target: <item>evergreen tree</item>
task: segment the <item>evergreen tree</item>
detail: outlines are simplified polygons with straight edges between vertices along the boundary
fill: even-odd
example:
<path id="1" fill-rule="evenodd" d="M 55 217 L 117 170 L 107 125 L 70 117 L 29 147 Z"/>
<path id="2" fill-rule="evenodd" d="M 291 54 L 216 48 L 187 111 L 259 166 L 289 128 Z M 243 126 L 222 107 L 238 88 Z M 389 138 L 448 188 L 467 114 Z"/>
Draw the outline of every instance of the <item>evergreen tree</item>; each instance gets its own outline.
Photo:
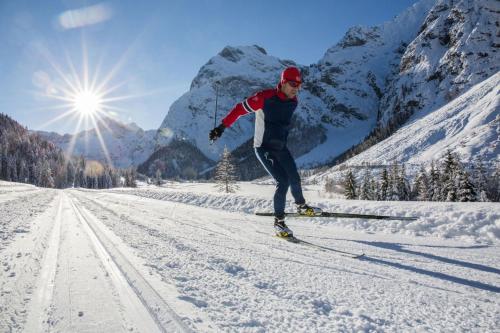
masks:
<path id="1" fill-rule="evenodd" d="M 111 188 L 113 187 L 112 174 L 112 170 L 111 168 L 107 168 L 105 169 L 104 178 L 104 182 L 103 187 L 106 188 Z"/>
<path id="2" fill-rule="evenodd" d="M 215 172 L 216 187 L 221 190 L 223 190 L 227 193 L 231 193 L 236 191 L 240 187 L 236 184 L 237 178 L 237 171 L 235 165 L 233 161 L 232 156 L 226 146 L 223 152 L 222 157 L 216 167 Z"/>
<path id="3" fill-rule="evenodd" d="M 55 184 L 54 185 L 54 180 L 52 176 L 52 171 L 49 164 L 47 160 L 44 160 L 41 164 L 40 176 L 39 181 L 39 186 L 43 187 L 54 188 Z"/>
<path id="4" fill-rule="evenodd" d="M 452 202 L 456 202 L 457 200 L 457 189 L 455 179 L 455 174 L 452 175 L 452 176 L 444 178 L 442 181 L 443 183 L 443 189 L 441 198 L 444 198 L 444 201 Z"/>
<path id="5" fill-rule="evenodd" d="M 398 163 L 394 162 L 391 167 L 390 172 L 388 176 L 389 181 L 388 186 L 388 200 L 395 201 L 401 200 L 400 199 L 400 195 L 398 186 L 399 180 L 398 181 L 399 175 L 399 170 Z"/>
<path id="6" fill-rule="evenodd" d="M 155 176 L 155 180 L 154 182 L 157 186 L 161 186 L 163 182 L 161 173 L 160 169 L 157 169 L 156 172 Z"/>
<path id="7" fill-rule="evenodd" d="M 360 187 L 359 192 L 359 199 L 364 200 L 373 200 L 376 198 L 372 186 L 372 177 L 371 173 L 369 169 L 365 169 L 364 175 L 363 176 L 363 180 Z"/>
<path id="8" fill-rule="evenodd" d="M 482 159 L 478 158 L 473 163 L 473 167 L 472 176 L 473 180 L 472 182 L 474 186 L 475 193 L 477 194 L 477 200 L 483 202 L 489 201 L 487 191 L 488 193 L 488 182 L 489 184 L 488 176 L 483 163 Z"/>
<path id="9" fill-rule="evenodd" d="M 14 155 L 8 155 L 7 160 L 8 176 L 7 180 L 15 182 L 18 181 L 17 176 L 16 160 Z"/>
<path id="10" fill-rule="evenodd" d="M 69 187 L 76 187 L 75 184 L 75 169 L 72 161 L 70 160 L 69 160 L 66 166 L 66 186 Z"/>
<path id="11" fill-rule="evenodd" d="M 465 169 L 461 167 L 458 171 L 458 183 L 457 196 L 457 200 L 461 202 L 465 202 L 476 201 L 476 194 L 474 190 L 473 186 L 470 180 L 469 175 Z"/>
<path id="12" fill-rule="evenodd" d="M 388 196 L 389 186 L 389 179 L 388 172 L 386 167 L 385 166 L 381 174 L 380 179 L 379 193 L 378 200 L 383 201 L 387 200 Z"/>
<path id="13" fill-rule="evenodd" d="M 419 201 L 430 201 L 431 199 L 431 191 L 430 182 L 424 167 L 422 166 L 418 174 L 415 179 L 414 192 L 414 199 L 418 200 Z"/>
<path id="14" fill-rule="evenodd" d="M 137 187 L 136 177 L 137 175 L 136 170 L 133 168 L 129 168 L 124 171 L 125 185 L 125 187 L 133 187 L 133 188 Z"/>
<path id="15" fill-rule="evenodd" d="M 487 194 L 489 199 L 494 202 L 499 202 L 500 200 L 500 163 L 497 163 L 494 171 L 491 177 L 489 177 L 489 183 L 488 190 Z"/>
<path id="16" fill-rule="evenodd" d="M 431 164 L 431 168 L 429 176 L 429 185 L 428 196 L 429 200 L 434 201 L 440 201 L 440 197 L 441 193 L 440 189 L 441 185 L 440 181 L 441 177 L 438 170 L 435 167 L 434 161 L 432 161 Z"/>
<path id="17" fill-rule="evenodd" d="M 448 150 L 445 157 L 444 161 L 441 167 L 441 180 L 440 180 L 442 187 L 440 198 L 441 200 L 446 201 L 452 202 L 457 201 L 457 186 L 456 182 L 457 174 L 458 161 L 456 157 Z"/>
<path id="18" fill-rule="evenodd" d="M 19 170 L 18 177 L 18 181 L 26 183 L 29 181 L 29 173 L 28 168 L 24 159 L 21 159 L 19 163 Z"/>
<path id="19" fill-rule="evenodd" d="M 372 194 L 372 199 L 370 200 L 378 200 L 379 195 L 378 192 L 378 188 L 376 180 L 372 177 L 370 181 L 370 191 Z"/>
<path id="20" fill-rule="evenodd" d="M 324 189 L 325 187 L 325 192 L 330 193 L 334 192 L 335 188 L 335 183 L 333 179 L 329 177 L 328 177 L 325 182 Z"/>
<path id="21" fill-rule="evenodd" d="M 351 170 L 352 169 L 349 169 L 346 174 L 344 178 L 344 192 L 346 199 L 355 199 L 357 198 L 356 187 L 356 183 L 355 178 Z"/>
<path id="22" fill-rule="evenodd" d="M 408 201 L 410 198 L 410 187 L 407 179 L 405 166 L 403 164 L 400 169 L 399 176 L 398 174 L 397 181 L 397 190 L 399 198 L 399 200 Z"/>
<path id="23" fill-rule="evenodd" d="M 86 188 L 87 186 L 87 180 L 85 176 L 86 162 L 82 155 L 80 156 L 77 163 L 78 163 L 77 182 L 78 184 L 79 185 L 74 187 L 79 187 Z"/>

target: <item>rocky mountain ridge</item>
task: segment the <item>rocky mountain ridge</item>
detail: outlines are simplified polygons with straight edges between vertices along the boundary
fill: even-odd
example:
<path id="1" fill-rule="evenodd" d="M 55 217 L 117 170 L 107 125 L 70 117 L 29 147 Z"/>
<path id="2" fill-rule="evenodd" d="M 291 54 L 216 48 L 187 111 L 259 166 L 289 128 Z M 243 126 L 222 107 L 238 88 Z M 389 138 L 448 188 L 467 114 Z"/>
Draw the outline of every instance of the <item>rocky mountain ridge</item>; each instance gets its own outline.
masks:
<path id="1" fill-rule="evenodd" d="M 114 119 L 104 117 L 96 122 L 99 127 L 73 134 L 66 134 L 62 135 L 54 132 L 35 131 L 41 136 L 67 152 L 70 150 L 72 155 L 77 156 L 82 155 L 89 159 L 104 162 L 108 162 L 108 154 L 112 166 L 123 168 L 137 165 L 145 161 L 154 151 L 156 130 L 149 130 L 145 131 L 134 123 L 126 124 Z"/>
<path id="2" fill-rule="evenodd" d="M 301 68 L 305 82 L 299 96 L 299 105 L 293 120 L 294 124 L 289 137 L 289 147 L 301 168 L 315 167 L 327 164 L 350 151 L 357 154 L 393 135 L 397 128 L 401 130 L 447 105 L 476 85 L 494 76 L 499 70 L 499 26 L 500 2 L 493 0 L 421 0 L 390 21 L 374 27 L 357 26 L 350 29 L 340 41 L 326 51 L 324 56 L 315 64 L 305 65 L 271 56 L 260 46 L 228 46 L 202 66 L 187 92 L 171 105 L 158 131 L 133 132 L 124 148 L 116 141 L 112 145 L 118 165 L 146 163 L 140 167 L 151 174 L 158 165 L 169 166 L 166 175 L 198 174 L 206 178 L 208 168 L 218 160 L 224 147 L 228 147 L 237 157 L 243 179 L 252 179 L 261 175 L 262 171 L 254 156 L 251 143 L 253 135 L 254 115 L 242 116 L 214 145 L 208 141 L 208 133 L 235 104 L 259 90 L 274 87 L 283 68 L 292 64 Z M 412 157 L 390 154 L 391 158 L 402 162 Z M 189 172 L 184 172 L 190 158 L 203 163 L 193 163 Z M 395 142 L 395 147 L 404 146 L 405 142 Z M 469 111 L 467 106 L 454 106 Z M 488 141 L 483 144 L 490 147 L 493 143 Z M 481 154 L 487 150 L 475 149 Z M 69 140 L 59 140 L 67 145 Z"/>
<path id="3" fill-rule="evenodd" d="M 375 27 L 352 27 L 341 41 L 327 51 L 318 63 L 306 66 L 271 56 L 260 46 L 227 47 L 205 64 L 193 80 L 189 91 L 172 104 L 158 132 L 157 142 L 159 146 L 168 145 L 171 140 L 183 140 L 198 148 L 211 160 L 218 160 L 225 145 L 231 150 L 237 149 L 241 161 L 245 161 L 241 168 L 258 167 L 255 161 L 247 165 L 249 159 L 253 161 L 250 141 L 253 135 L 253 114 L 240 118 L 223 136 L 216 144 L 211 145 L 207 138 L 208 131 L 239 101 L 259 90 L 272 87 L 278 83 L 280 71 L 287 66 L 294 65 L 302 69 L 305 84 L 299 95 L 300 103 L 294 119 L 294 125 L 289 138 L 289 147 L 302 167 L 321 165 L 358 143 L 376 126 L 381 116 L 379 106 L 387 84 L 387 79 L 398 67 L 406 46 L 413 40 L 433 5 L 434 0 L 421 0 L 391 21 Z M 214 121 L 216 93 L 218 105 L 218 121 Z"/>

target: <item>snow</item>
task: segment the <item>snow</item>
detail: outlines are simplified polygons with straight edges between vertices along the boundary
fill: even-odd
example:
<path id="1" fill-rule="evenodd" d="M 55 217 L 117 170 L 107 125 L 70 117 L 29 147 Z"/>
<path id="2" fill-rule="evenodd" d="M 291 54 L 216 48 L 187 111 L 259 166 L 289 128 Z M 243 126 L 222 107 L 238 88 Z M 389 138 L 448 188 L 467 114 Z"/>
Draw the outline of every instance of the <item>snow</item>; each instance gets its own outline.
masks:
<path id="1" fill-rule="evenodd" d="M 207 134 L 214 126 L 216 82 L 221 82 L 218 92 L 218 121 L 228 113 L 236 103 L 260 90 L 274 87 L 278 82 L 280 73 L 286 66 L 295 65 L 303 70 L 305 84 L 299 95 L 299 106 L 296 112 L 298 125 L 314 127 L 318 137 L 308 138 L 292 132 L 290 136 L 301 140 L 302 146 L 308 146 L 306 153 L 297 161 L 300 166 L 315 166 L 329 161 L 362 140 L 376 126 L 378 109 L 381 97 L 376 92 L 384 93 L 388 79 L 399 63 L 402 54 L 398 50 L 404 42 L 405 46 L 415 38 L 428 12 L 435 5 L 435 0 L 421 0 L 391 20 L 375 27 L 354 27 L 349 30 L 343 40 L 326 50 L 325 55 L 314 64 L 306 66 L 265 54 L 259 46 L 228 46 L 204 65 L 192 82 L 190 90 L 172 104 L 159 129 L 158 144 L 167 144 L 176 137 L 190 142 L 198 148 L 210 159 L 218 160 L 225 146 L 232 151 L 251 138 L 254 130 L 253 116 L 242 117 L 212 146 L 207 139 Z M 359 38 L 364 41 L 364 45 L 345 46 L 345 40 Z M 323 131 L 327 139 L 318 146 L 308 141 L 318 142 Z"/>
<path id="2" fill-rule="evenodd" d="M 349 160 L 346 164 L 353 165 L 361 165 L 368 160 L 372 164 L 389 165 L 393 160 L 401 163 L 418 164 L 430 164 L 432 160 L 437 160 L 449 150 L 459 153 L 461 160 L 470 161 L 480 156 L 486 161 L 498 162 L 500 154 L 499 126 L 500 108 L 499 101 L 500 71 L 488 79 L 476 85 L 459 97 L 440 108 L 423 116 L 417 115 L 390 137 Z"/>
<path id="3" fill-rule="evenodd" d="M 272 218 L 254 216 L 254 210 L 270 210 L 273 185 L 241 182 L 239 191 L 234 195 L 220 194 L 212 183 L 168 183 L 162 187 L 146 186 L 134 189 L 94 190 L 53 190 L 0 181 L 0 262 L 0 331 L 15 332 L 71 331 L 114 332 L 128 331 L 265 332 L 269 331 L 308 332 L 495 331 L 500 323 L 500 264 L 498 254 L 500 243 L 500 206 L 495 203 L 380 202 L 349 201 L 327 196 L 315 185 L 307 185 L 304 193 L 311 203 L 332 211 L 411 216 L 418 216 L 418 221 L 384 221 L 357 219 L 288 219 L 288 223 L 298 237 L 323 247 L 365 254 L 363 259 L 345 258 L 329 250 L 288 243 L 272 236 Z"/>
<path id="4" fill-rule="evenodd" d="M 330 196 L 322 192 L 322 187 L 318 185 L 308 185 L 303 188 L 305 197 L 311 205 L 321 208 L 325 211 L 364 214 L 373 214 L 389 216 L 418 217 L 416 221 L 365 220 L 325 219 L 318 221 L 314 219 L 303 219 L 307 223 L 332 224 L 348 229 L 370 232 L 387 233 L 391 234 L 396 233 L 413 236 L 428 236 L 444 238 L 454 238 L 469 242 L 492 244 L 497 243 L 500 239 L 500 205 L 496 203 L 473 202 L 469 203 L 433 202 L 409 202 L 346 200 L 342 197 L 334 194 Z M 177 183 L 173 182 L 160 188 L 156 186 L 146 186 L 135 189 L 125 188 L 118 188 L 108 192 L 130 194 L 147 198 L 193 205 L 200 207 L 250 214 L 257 212 L 272 212 L 272 199 L 274 192 L 274 186 L 256 183 L 241 182 L 237 185 L 241 188 L 233 194 L 222 193 L 216 189 L 212 183 Z M 288 192 L 287 211 L 294 211 L 294 204 L 290 192 Z"/>

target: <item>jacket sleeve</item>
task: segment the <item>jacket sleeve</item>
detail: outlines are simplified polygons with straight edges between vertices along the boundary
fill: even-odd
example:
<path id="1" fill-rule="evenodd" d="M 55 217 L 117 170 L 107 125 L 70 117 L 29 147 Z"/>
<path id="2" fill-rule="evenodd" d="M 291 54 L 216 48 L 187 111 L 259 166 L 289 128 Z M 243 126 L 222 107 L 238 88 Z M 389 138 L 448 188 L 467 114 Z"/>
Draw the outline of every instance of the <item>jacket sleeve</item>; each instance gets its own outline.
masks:
<path id="1" fill-rule="evenodd" d="M 252 112 L 256 112 L 263 107 L 265 99 L 263 90 L 247 98 L 235 106 L 222 121 L 222 122 L 226 128 L 231 126 L 239 117 L 246 115 Z"/>

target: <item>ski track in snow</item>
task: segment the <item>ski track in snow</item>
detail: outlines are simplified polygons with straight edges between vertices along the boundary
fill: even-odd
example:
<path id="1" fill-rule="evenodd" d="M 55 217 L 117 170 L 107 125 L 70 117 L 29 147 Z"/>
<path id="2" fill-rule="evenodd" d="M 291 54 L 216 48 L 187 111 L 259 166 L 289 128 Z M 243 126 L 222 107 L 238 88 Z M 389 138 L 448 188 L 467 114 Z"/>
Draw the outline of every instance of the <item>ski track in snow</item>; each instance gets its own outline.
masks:
<path id="1" fill-rule="evenodd" d="M 328 219 L 314 220 L 314 222 L 328 224 L 332 222 L 339 226 L 350 229 L 371 232 L 400 233 L 413 236 L 436 236 L 446 238 L 459 238 L 467 242 L 496 243 L 500 241 L 500 209 L 498 203 L 483 203 L 479 202 L 469 203 L 429 202 L 395 202 L 387 201 L 381 202 L 338 199 L 334 200 L 326 200 L 313 191 L 304 190 L 306 197 L 311 199 L 309 203 L 326 211 L 365 214 L 372 214 L 392 216 L 415 216 L 420 218 L 416 221 L 388 220 L 381 221 L 361 219 Z M 195 189 L 189 190 L 196 184 L 188 184 L 181 186 L 173 185 L 169 188 L 148 187 L 135 189 L 116 189 L 109 192 L 130 194 L 154 199 L 171 201 L 234 212 L 253 213 L 259 211 L 272 211 L 272 192 L 275 186 L 240 183 L 243 193 L 252 193 L 251 196 L 240 194 L 227 194 L 214 191 L 208 192 L 207 187 L 211 184 L 201 184 L 202 192 Z M 294 206 L 290 199 L 287 204 L 287 210 L 294 211 Z M 269 193 L 264 198 L 261 194 L 255 197 L 254 193 Z"/>
<path id="2" fill-rule="evenodd" d="M 3 271 L 10 274 L 4 276 L 0 274 L 2 302 L 0 302 L 0 331 L 53 332 L 187 332 L 191 331 L 146 280 L 128 261 L 92 217 L 75 199 L 71 198 L 63 191 L 58 191 L 57 196 L 40 216 L 32 221 L 33 228 L 37 233 L 27 233 L 26 237 L 13 240 L 11 245 L 2 254 Z M 52 199 L 55 191 L 49 191 Z"/>
<path id="3" fill-rule="evenodd" d="M 36 195 L 20 194 L 25 188 L 12 189 L 13 199 L 0 204 L 3 237 L 0 244 L 0 331 L 53 332 L 188 331 L 211 332 L 333 332 L 470 331 L 493 332 L 500 326 L 500 269 L 498 244 L 464 242 L 459 238 L 452 239 L 383 233 L 366 229 L 362 232 L 341 223 L 317 222 L 310 219 L 290 219 L 288 223 L 299 238 L 320 246 L 366 254 L 362 259 L 347 258 L 330 251 L 288 243 L 273 237 L 271 218 L 148 198 L 142 196 L 102 191 L 56 190 L 38 189 Z M 16 228 L 23 228 L 24 232 L 15 232 Z"/>

